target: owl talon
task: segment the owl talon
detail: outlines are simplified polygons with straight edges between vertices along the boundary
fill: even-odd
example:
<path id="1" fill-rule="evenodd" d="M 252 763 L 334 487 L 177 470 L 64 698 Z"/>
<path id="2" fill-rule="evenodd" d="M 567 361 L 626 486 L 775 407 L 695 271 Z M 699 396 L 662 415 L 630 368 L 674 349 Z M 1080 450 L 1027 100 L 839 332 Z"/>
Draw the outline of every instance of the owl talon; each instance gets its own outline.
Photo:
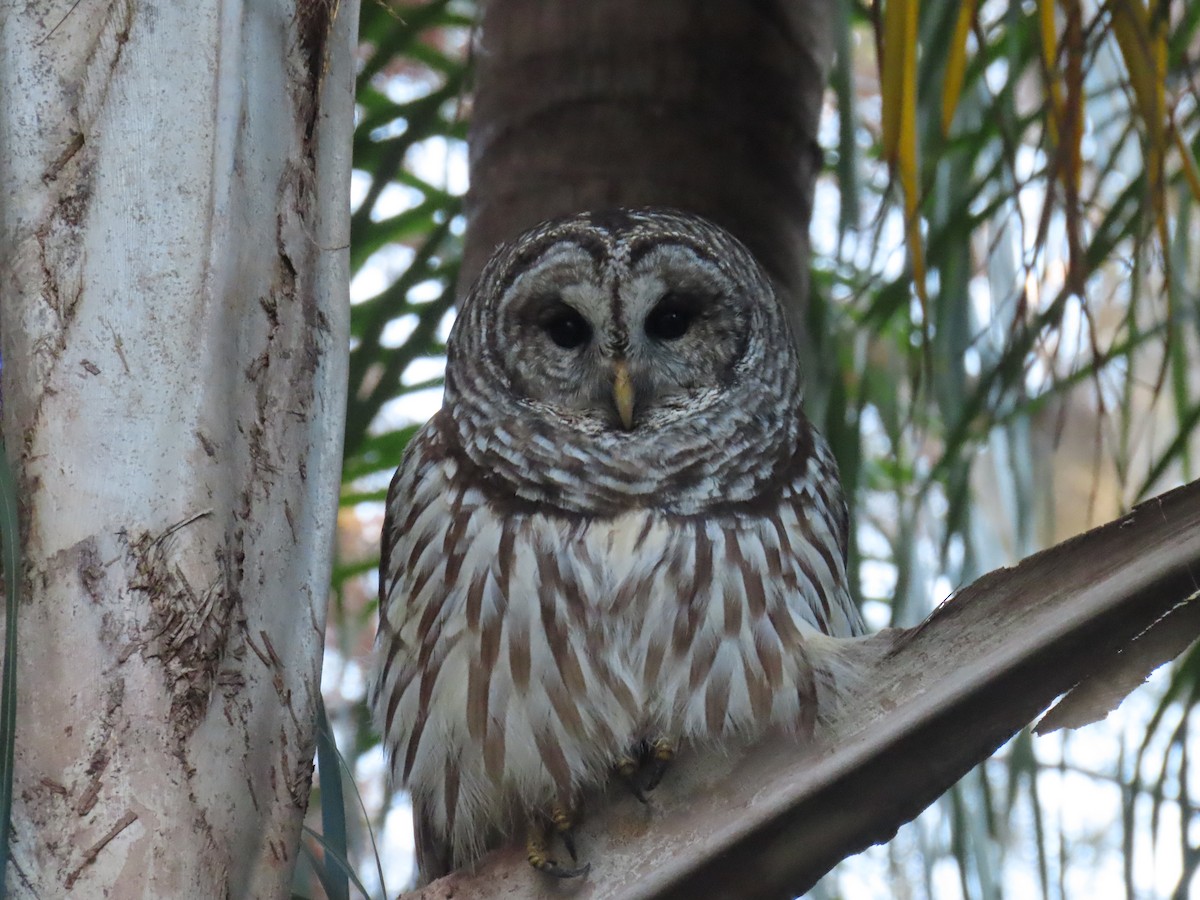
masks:
<path id="1" fill-rule="evenodd" d="M 644 804 L 648 803 L 646 793 L 655 789 L 660 783 L 674 755 L 674 745 L 666 738 L 658 738 L 642 743 L 630 754 L 618 758 L 615 768 L 618 775 L 637 799 Z"/>
<path id="2" fill-rule="evenodd" d="M 648 804 L 648 800 L 643 791 L 638 778 L 642 763 L 639 759 L 632 755 L 624 755 L 618 758 L 614 767 L 615 772 L 634 796 L 643 804 Z"/>
<path id="3" fill-rule="evenodd" d="M 535 869 L 545 874 L 556 878 L 565 879 L 580 877 L 587 874 L 590 870 L 590 863 L 586 863 L 580 866 L 565 867 L 549 856 L 549 850 L 548 843 L 543 836 L 531 836 L 527 842 L 527 857 L 530 865 Z"/>
<path id="4" fill-rule="evenodd" d="M 540 823 L 531 823 L 526 846 L 528 863 L 538 871 L 555 878 L 568 879 L 584 876 L 590 871 L 590 863 L 569 867 L 561 865 L 550 856 L 550 839 L 553 833 L 557 833 L 574 862 L 577 858 L 574 830 L 577 823 L 576 814 L 556 805 L 551 812 L 551 825 Z"/>
<path id="5" fill-rule="evenodd" d="M 648 754 L 649 758 L 646 768 L 647 775 L 644 781 L 645 790 L 652 791 L 658 786 L 674 756 L 674 748 L 671 742 L 664 738 L 658 738 L 649 743 Z"/>
<path id="6" fill-rule="evenodd" d="M 564 846 L 570 855 L 573 861 L 577 861 L 577 856 L 574 832 L 577 822 L 575 812 L 558 806 L 552 808 L 551 818 L 555 828 Z"/>
<path id="7" fill-rule="evenodd" d="M 569 854 L 573 862 L 578 862 L 575 840 L 573 832 L 566 832 L 561 835 L 562 842 Z"/>
<path id="8" fill-rule="evenodd" d="M 553 860 L 547 859 L 538 864 L 530 863 L 539 871 L 549 876 L 560 879 L 571 879 L 585 876 L 590 870 L 590 863 L 586 863 L 580 866 L 570 867 L 563 867 Z"/>

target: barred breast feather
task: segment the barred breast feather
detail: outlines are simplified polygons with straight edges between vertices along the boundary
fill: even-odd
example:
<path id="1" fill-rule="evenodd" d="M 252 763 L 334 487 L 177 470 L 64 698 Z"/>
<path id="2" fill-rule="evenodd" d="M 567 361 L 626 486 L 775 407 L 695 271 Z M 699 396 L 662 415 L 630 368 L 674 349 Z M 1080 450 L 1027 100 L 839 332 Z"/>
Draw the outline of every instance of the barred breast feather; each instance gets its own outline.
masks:
<path id="1" fill-rule="evenodd" d="M 444 412 L 419 431 L 389 489 L 381 574 L 380 660 L 374 701 L 396 783 L 409 789 L 414 807 L 420 870 L 429 878 L 469 863 L 504 835 L 521 830 L 524 816 L 555 803 L 567 806 L 580 791 L 603 782 L 617 757 L 648 736 L 707 742 L 729 734 L 749 739 L 773 725 L 807 731 L 818 708 L 819 661 L 806 651 L 816 636 L 861 634 L 862 623 L 845 589 L 845 513 L 831 459 L 819 437 L 798 447 L 791 478 L 781 482 L 773 499 L 715 509 L 709 514 L 677 515 L 643 504 L 597 516 L 539 507 L 499 491 L 473 471 Z"/>

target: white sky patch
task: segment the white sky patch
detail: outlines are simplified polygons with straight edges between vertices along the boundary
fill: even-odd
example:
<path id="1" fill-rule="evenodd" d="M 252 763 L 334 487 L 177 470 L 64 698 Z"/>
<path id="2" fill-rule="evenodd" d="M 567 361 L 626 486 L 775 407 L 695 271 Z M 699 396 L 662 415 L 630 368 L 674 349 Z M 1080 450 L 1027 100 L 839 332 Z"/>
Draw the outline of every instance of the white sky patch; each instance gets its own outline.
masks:
<path id="1" fill-rule="evenodd" d="M 431 302 L 437 299 L 442 295 L 443 289 L 441 282 L 434 280 L 425 280 L 415 285 L 408 291 L 407 298 L 410 303 L 419 304 Z"/>
<path id="2" fill-rule="evenodd" d="M 463 195 L 467 192 L 469 167 L 465 142 L 435 136 L 413 144 L 409 151 L 407 161 L 411 170 L 420 178 L 455 195 Z"/>
<path id="3" fill-rule="evenodd" d="M 863 594 L 868 597 L 884 599 L 891 597 L 896 587 L 898 574 L 896 566 L 889 561 L 873 559 L 863 560 L 859 567 L 859 575 Z"/>
<path id="4" fill-rule="evenodd" d="M 379 415 L 380 420 L 388 423 L 388 429 L 413 424 L 420 424 L 428 420 L 441 408 L 443 390 L 440 386 L 412 392 L 384 404 Z"/>
<path id="5" fill-rule="evenodd" d="M 368 172 L 361 170 L 355 169 L 351 172 L 350 195 L 350 203 L 351 209 L 357 209 L 361 204 L 365 198 L 372 182 L 372 177 Z"/>
<path id="6" fill-rule="evenodd" d="M 396 349 L 402 346 L 409 338 L 415 330 L 420 318 L 414 313 L 410 313 L 389 321 L 382 331 L 379 341 L 381 346 L 390 349 Z"/>
<path id="7" fill-rule="evenodd" d="M 413 360 L 405 370 L 402 380 L 405 385 L 421 384 L 444 376 L 446 367 L 446 357 L 420 357 Z"/>
<path id="8" fill-rule="evenodd" d="M 382 189 L 371 211 L 371 220 L 376 223 L 392 218 L 417 206 L 424 200 L 424 195 L 418 190 L 409 186 L 394 183 L 390 183 Z"/>
<path id="9" fill-rule="evenodd" d="M 410 265 L 415 255 L 412 249 L 403 245 L 389 244 L 381 248 L 369 257 L 353 278 L 350 287 L 350 298 L 352 304 L 363 302 L 379 294 L 395 281 Z"/>
<path id="10" fill-rule="evenodd" d="M 456 310 L 452 309 L 444 315 L 439 323 L 436 334 L 443 343 L 447 342 L 456 317 Z"/>

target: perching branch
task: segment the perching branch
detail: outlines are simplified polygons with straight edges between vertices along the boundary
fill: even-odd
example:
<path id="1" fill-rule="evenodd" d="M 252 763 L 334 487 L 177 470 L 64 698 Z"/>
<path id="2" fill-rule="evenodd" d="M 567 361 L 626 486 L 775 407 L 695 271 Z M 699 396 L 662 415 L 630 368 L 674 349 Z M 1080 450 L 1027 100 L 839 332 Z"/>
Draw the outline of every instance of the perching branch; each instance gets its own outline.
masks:
<path id="1" fill-rule="evenodd" d="M 594 804 L 579 837 L 580 858 L 592 862 L 591 874 L 576 886 L 552 884 L 529 868 L 518 848 L 494 852 L 473 873 L 449 875 L 410 898 L 576 897 L 587 898 L 793 897 L 806 891 L 839 860 L 886 839 L 1066 692 L 1051 716 L 1064 726 L 1101 717 L 1157 665 L 1178 653 L 1200 634 L 1200 564 L 1200 480 L 1142 504 L 1127 516 L 977 580 L 914 629 L 887 632 L 856 642 L 853 652 L 872 671 L 864 690 L 804 747 L 780 739 L 737 758 L 681 757 L 646 807 L 614 790 L 606 802 Z"/>

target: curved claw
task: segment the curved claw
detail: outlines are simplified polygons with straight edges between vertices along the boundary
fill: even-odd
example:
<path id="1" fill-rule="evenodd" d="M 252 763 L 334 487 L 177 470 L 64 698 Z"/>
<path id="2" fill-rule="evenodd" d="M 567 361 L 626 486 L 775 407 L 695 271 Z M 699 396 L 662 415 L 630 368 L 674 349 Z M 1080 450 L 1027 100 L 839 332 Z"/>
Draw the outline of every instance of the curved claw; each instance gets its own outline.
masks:
<path id="1" fill-rule="evenodd" d="M 643 804 L 649 804 L 639 780 L 639 771 L 642 763 L 632 755 L 625 755 L 618 758 L 614 768 L 617 774 L 625 784 L 630 792 Z"/>
<path id="2" fill-rule="evenodd" d="M 670 741 L 664 738 L 658 738 L 651 742 L 649 747 L 650 757 L 647 767 L 647 774 L 644 780 L 645 788 L 648 792 L 658 786 L 674 756 L 674 748 Z"/>
<path id="3" fill-rule="evenodd" d="M 561 839 L 564 846 L 567 850 L 573 862 L 577 862 L 578 860 L 574 835 L 573 831 L 561 832 Z"/>
<path id="4" fill-rule="evenodd" d="M 565 847 L 568 851 L 573 861 L 577 861 L 577 855 L 574 834 L 574 829 L 576 825 L 576 817 L 573 812 L 562 807 L 556 806 L 552 810 L 551 819 Z"/>
<path id="5" fill-rule="evenodd" d="M 550 856 L 549 844 L 552 833 L 557 833 L 573 861 L 577 860 L 576 846 L 574 836 L 576 817 L 574 813 L 562 807 L 552 808 L 549 824 L 543 820 L 530 824 L 526 847 L 529 864 L 537 870 L 549 876 L 561 879 L 569 879 L 585 876 L 590 870 L 590 862 L 577 866 L 563 866 Z"/>
<path id="6" fill-rule="evenodd" d="M 647 772 L 644 779 L 646 791 L 653 791 L 660 783 L 668 767 L 666 762 L 654 760 L 649 763 L 647 767 Z"/>
<path id="7" fill-rule="evenodd" d="M 584 876 L 590 871 L 591 863 L 586 863 L 580 866 L 570 867 L 566 867 L 560 866 L 555 860 L 544 860 L 542 865 L 533 866 L 539 871 L 549 876 L 561 879 L 570 879 Z"/>

